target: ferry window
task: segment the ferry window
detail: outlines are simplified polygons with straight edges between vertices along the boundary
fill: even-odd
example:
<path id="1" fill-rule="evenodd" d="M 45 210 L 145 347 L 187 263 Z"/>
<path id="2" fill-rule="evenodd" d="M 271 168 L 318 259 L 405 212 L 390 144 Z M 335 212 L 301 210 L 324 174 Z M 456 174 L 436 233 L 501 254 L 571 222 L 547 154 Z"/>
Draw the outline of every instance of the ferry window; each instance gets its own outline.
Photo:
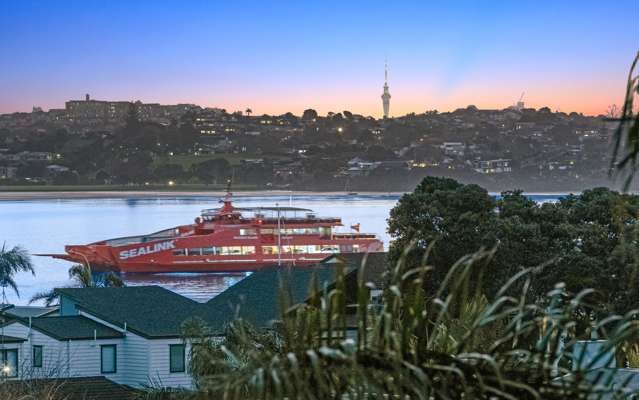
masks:
<path id="1" fill-rule="evenodd" d="M 281 246 L 281 252 L 284 253 L 291 253 L 292 251 L 292 246 L 284 245 L 286 246 Z"/>
<path id="2" fill-rule="evenodd" d="M 274 234 L 274 229 L 267 228 L 269 229 L 262 229 L 260 230 L 261 234 L 266 235 L 270 235 Z"/>
<path id="3" fill-rule="evenodd" d="M 215 247 L 208 247 L 206 248 L 202 248 L 202 255 L 215 255 L 219 254 L 219 249 Z"/>
<path id="4" fill-rule="evenodd" d="M 117 373 L 117 349 L 116 345 L 101 345 L 101 373 L 105 374 L 108 373 Z"/>
<path id="5" fill-rule="evenodd" d="M 311 235 L 317 235 L 319 233 L 319 229 L 317 228 L 306 228 L 306 234 Z"/>
<path id="6" fill-rule="evenodd" d="M 335 245 L 322 245 L 320 251 L 323 253 L 339 253 L 339 246 Z"/>
<path id="7" fill-rule="evenodd" d="M 341 252 L 353 252 L 353 246 L 351 245 L 341 245 L 340 248 Z"/>
<path id="8" fill-rule="evenodd" d="M 189 256 L 196 255 L 201 255 L 202 251 L 202 249 L 200 248 L 189 248 L 188 251 L 187 255 L 191 255 Z"/>
<path id="9" fill-rule="evenodd" d="M 248 229 L 240 229 L 240 235 L 243 236 L 253 236 L 257 235 L 257 230 L 252 228 Z"/>
<path id="10" fill-rule="evenodd" d="M 319 231 L 320 236 L 325 237 L 330 237 L 331 235 L 331 228 L 329 227 L 321 227 L 320 226 Z"/>
<path id="11" fill-rule="evenodd" d="M 185 249 L 178 249 L 173 251 L 173 255 L 178 256 L 182 256 L 186 255 Z"/>
<path id="12" fill-rule="evenodd" d="M 220 254 L 223 255 L 238 255 L 242 253 L 242 247 L 240 246 L 228 246 L 226 247 L 221 247 L 220 250 Z"/>
<path id="13" fill-rule="evenodd" d="M 250 255 L 255 254 L 255 247 L 253 246 L 242 246 L 242 255 Z"/>
<path id="14" fill-rule="evenodd" d="M 32 365 L 35 369 L 36 368 L 42 367 L 43 353 L 43 347 L 40 345 L 34 345 L 32 348 Z"/>
<path id="15" fill-rule="evenodd" d="M 308 253 L 320 253 L 321 246 L 317 245 L 309 245 L 308 248 Z"/>
<path id="16" fill-rule="evenodd" d="M 185 372 L 185 348 L 183 344 L 169 344 L 170 366 L 170 373 L 178 373 Z"/>
<path id="17" fill-rule="evenodd" d="M 262 246 L 262 253 L 265 254 L 277 254 L 278 252 L 277 246 Z"/>
<path id="18" fill-rule="evenodd" d="M 304 245 L 297 245 L 293 246 L 293 253 L 296 254 L 303 254 L 308 252 L 308 247 Z"/>
<path id="19" fill-rule="evenodd" d="M 1 376 L 8 377 L 17 377 L 18 363 L 18 349 L 6 349 L 4 350 L 0 350 L 0 356 Z"/>
<path id="20" fill-rule="evenodd" d="M 355 244 L 353 245 L 352 246 L 353 252 L 358 253 L 359 251 L 359 245 Z"/>

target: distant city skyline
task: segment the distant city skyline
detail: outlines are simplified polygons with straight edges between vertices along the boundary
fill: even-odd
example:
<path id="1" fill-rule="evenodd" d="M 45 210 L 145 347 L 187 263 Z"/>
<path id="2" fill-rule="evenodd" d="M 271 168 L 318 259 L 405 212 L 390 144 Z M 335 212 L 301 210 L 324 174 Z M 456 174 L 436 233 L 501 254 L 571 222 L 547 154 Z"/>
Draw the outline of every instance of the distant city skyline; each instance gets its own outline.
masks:
<path id="1" fill-rule="evenodd" d="M 167 1 L 109 2 L 105 3 L 74 1 L 61 3 L 28 1 L 0 3 L 0 46 L 3 50 L 0 65 L 0 113 L 64 107 L 65 100 L 84 98 L 85 92 L 100 100 L 124 100 L 166 104 L 189 103 L 238 111 L 252 108 L 254 115 L 292 112 L 299 115 L 308 107 L 321 113 L 347 111 L 381 118 L 380 91 L 385 56 L 392 66 L 392 117 L 434 109 L 446 111 L 473 104 L 480 108 L 504 108 L 515 103 L 523 91 L 526 106 L 594 115 L 605 113 L 610 104 L 622 105 L 628 67 L 638 48 L 639 28 L 633 18 L 639 13 L 639 2 L 623 0 L 614 5 L 601 1 L 531 2 L 486 2 L 460 1 L 455 4 L 414 2 L 328 2 L 283 4 Z"/>

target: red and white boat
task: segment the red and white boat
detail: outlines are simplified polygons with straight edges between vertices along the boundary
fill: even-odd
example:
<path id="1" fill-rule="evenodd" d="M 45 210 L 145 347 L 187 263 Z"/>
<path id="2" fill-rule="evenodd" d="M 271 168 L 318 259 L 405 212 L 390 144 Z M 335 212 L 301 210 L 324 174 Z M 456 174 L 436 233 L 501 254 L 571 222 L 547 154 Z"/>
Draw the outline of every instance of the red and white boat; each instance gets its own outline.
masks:
<path id="1" fill-rule="evenodd" d="M 340 218 L 319 217 L 308 209 L 288 207 L 235 208 L 229 195 L 224 199 L 222 208 L 203 210 L 201 216 L 195 219 L 195 224 L 179 226 L 146 235 L 109 239 L 85 245 L 65 245 L 66 254 L 50 254 L 54 257 L 83 264 L 89 264 L 94 271 L 137 272 L 203 272 L 250 271 L 272 264 L 301 265 L 315 263 L 334 253 L 371 252 L 383 252 L 383 244 L 375 234 L 353 233 L 337 233 L 335 227 L 343 226 Z"/>

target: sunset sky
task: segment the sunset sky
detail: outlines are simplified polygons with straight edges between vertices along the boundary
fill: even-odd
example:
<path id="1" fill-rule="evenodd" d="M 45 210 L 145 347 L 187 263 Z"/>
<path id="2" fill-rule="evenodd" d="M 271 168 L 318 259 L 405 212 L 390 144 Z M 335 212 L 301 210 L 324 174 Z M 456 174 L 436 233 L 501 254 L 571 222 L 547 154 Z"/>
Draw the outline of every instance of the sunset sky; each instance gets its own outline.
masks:
<path id="1" fill-rule="evenodd" d="M 235 111 L 250 107 L 255 114 L 301 113 L 307 107 L 322 113 L 345 110 L 380 117 L 384 59 L 388 58 L 392 116 L 434 109 L 444 111 L 473 104 L 481 108 L 503 108 L 515 102 L 524 91 L 526 105 L 594 114 L 604 113 L 611 104 L 621 105 L 630 64 L 639 47 L 639 0 L 602 1 L 383 1 L 301 1 L 295 2 L 219 1 L 18 1 L 0 0 L 0 113 L 30 111 L 32 106 L 63 109 L 65 100 L 83 98 L 87 92 L 95 99 L 197 104 Z"/>

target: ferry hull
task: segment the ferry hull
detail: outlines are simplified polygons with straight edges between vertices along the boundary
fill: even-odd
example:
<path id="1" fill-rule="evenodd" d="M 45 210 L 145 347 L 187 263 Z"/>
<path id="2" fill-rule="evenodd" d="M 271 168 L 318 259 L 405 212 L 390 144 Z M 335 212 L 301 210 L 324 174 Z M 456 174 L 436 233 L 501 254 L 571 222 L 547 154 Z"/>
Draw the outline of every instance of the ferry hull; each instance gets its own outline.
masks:
<path id="1" fill-rule="evenodd" d="M 185 273 L 202 272 L 246 272 L 255 271 L 266 266 L 280 264 L 290 266 L 304 266 L 318 263 L 331 254 L 317 254 L 304 256 L 296 258 L 292 258 L 288 255 L 280 259 L 272 258 L 245 260 L 232 259 L 222 260 L 186 261 L 160 263 L 158 262 L 129 262 L 116 264 L 114 263 L 105 263 L 97 260 L 93 257 L 84 257 L 67 254 L 55 254 L 50 256 L 68 261 L 86 264 L 87 260 L 94 258 L 94 262 L 88 261 L 93 271 L 98 272 L 133 273 L 162 273 L 181 272 Z"/>

